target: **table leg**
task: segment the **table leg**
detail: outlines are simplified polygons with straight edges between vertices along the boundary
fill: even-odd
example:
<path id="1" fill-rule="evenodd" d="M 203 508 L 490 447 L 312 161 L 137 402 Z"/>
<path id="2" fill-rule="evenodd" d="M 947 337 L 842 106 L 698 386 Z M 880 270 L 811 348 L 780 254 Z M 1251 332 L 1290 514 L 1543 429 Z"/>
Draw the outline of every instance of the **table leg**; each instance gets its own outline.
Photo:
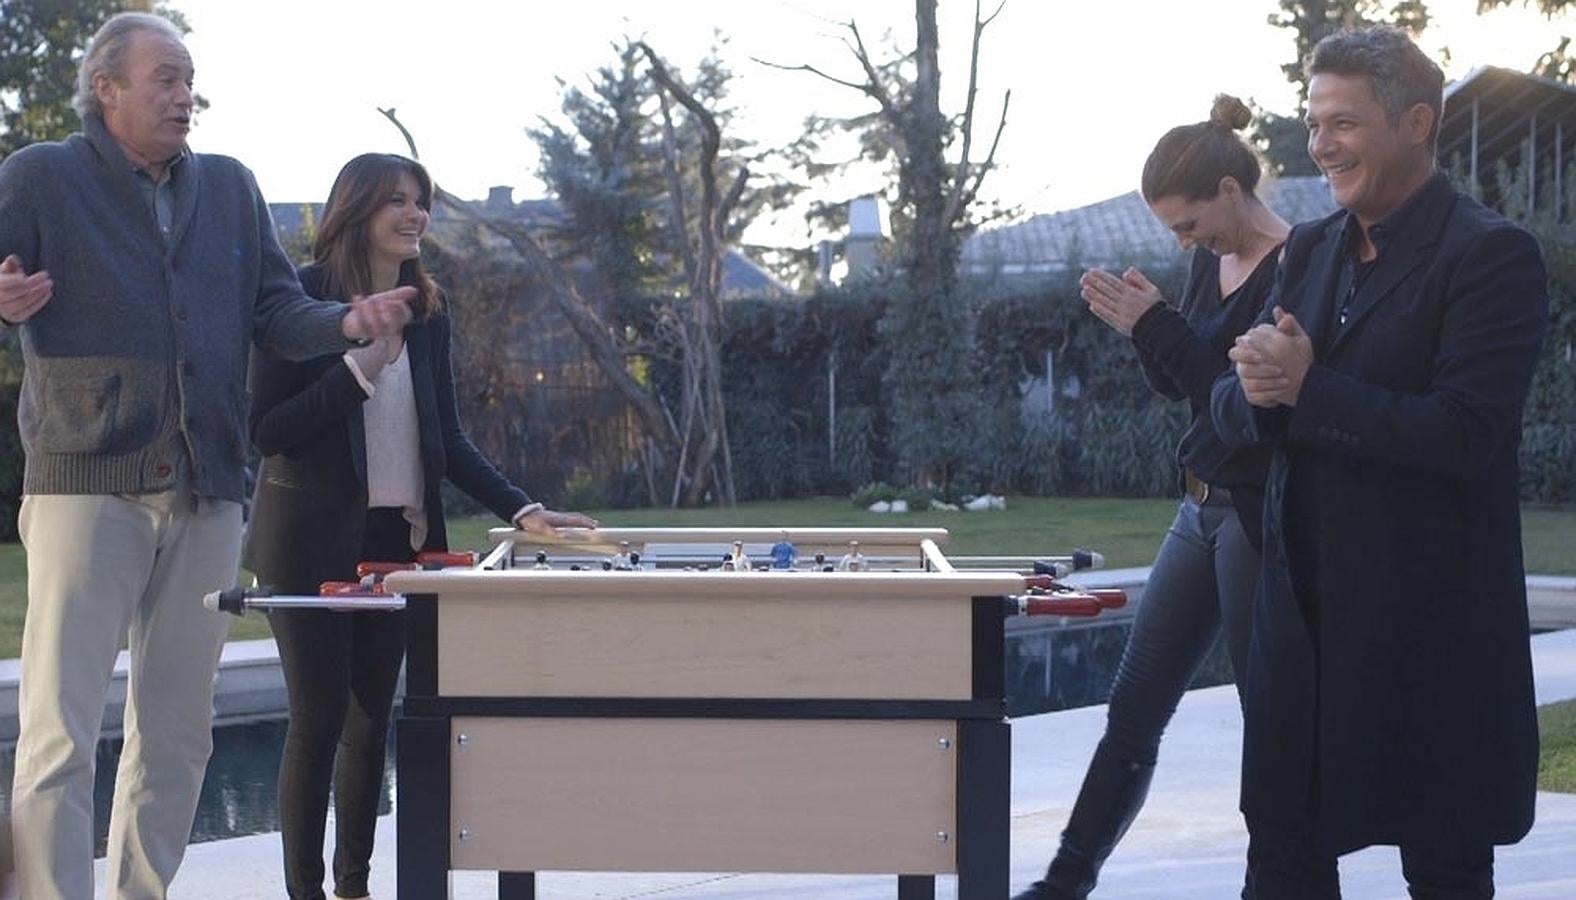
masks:
<path id="1" fill-rule="evenodd" d="M 396 724 L 397 758 L 397 900 L 433 900 L 449 897 L 449 756 L 450 722 L 446 717 L 400 717 Z"/>
<path id="2" fill-rule="evenodd" d="M 498 900 L 536 900 L 535 879 L 535 872 L 498 872 Z"/>
<path id="3" fill-rule="evenodd" d="M 1003 900 L 1009 894 L 1010 841 L 1011 747 L 1010 726 L 1006 721 L 964 720 L 959 722 L 957 860 L 959 900 Z"/>

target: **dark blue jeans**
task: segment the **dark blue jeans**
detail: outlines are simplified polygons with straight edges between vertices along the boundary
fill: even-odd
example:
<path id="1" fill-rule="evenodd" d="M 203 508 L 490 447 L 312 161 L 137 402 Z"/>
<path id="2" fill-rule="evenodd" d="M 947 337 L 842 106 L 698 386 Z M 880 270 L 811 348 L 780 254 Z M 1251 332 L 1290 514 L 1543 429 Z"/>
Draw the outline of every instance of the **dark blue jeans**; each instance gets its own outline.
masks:
<path id="1" fill-rule="evenodd" d="M 1110 696 L 1106 730 L 1094 754 L 1056 856 L 1040 888 L 1048 897 L 1083 897 L 1094 887 L 1100 867 L 1138 813 L 1146 796 L 1162 735 L 1188 685 L 1221 633 L 1239 681 L 1245 668 L 1253 597 L 1261 559 L 1243 532 L 1235 509 L 1222 497 L 1201 505 L 1191 497 L 1184 499 L 1153 565 Z"/>

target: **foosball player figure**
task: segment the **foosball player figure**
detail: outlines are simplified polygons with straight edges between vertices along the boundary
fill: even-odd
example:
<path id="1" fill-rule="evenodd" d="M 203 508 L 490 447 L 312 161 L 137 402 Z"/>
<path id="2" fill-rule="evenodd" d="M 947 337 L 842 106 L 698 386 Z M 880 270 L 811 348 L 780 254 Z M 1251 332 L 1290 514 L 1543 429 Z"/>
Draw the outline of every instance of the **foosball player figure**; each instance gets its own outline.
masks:
<path id="1" fill-rule="evenodd" d="M 837 567 L 839 571 L 857 572 L 866 570 L 866 561 L 859 549 L 858 541 L 851 541 L 849 551 L 842 559 Z"/>
<path id="2" fill-rule="evenodd" d="M 791 570 L 795 567 L 798 556 L 795 545 L 789 542 L 785 533 L 782 539 L 773 545 L 770 552 L 772 561 L 771 568 L 778 570 Z"/>
<path id="3" fill-rule="evenodd" d="M 629 571 L 631 568 L 631 561 L 630 557 L 631 551 L 629 541 L 621 541 L 617 552 L 612 559 L 612 569 L 618 571 Z"/>
<path id="4" fill-rule="evenodd" d="M 752 563 L 744 551 L 744 545 L 742 541 L 734 541 L 732 545 L 732 550 L 730 558 L 731 566 L 731 571 L 736 571 L 747 572 L 752 570 Z"/>

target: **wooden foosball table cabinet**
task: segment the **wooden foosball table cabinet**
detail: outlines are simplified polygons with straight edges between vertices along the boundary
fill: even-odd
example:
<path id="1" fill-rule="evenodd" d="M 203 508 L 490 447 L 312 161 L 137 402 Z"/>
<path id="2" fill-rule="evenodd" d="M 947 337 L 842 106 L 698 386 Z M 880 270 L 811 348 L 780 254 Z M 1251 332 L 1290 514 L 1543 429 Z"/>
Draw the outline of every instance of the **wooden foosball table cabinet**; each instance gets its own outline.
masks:
<path id="1" fill-rule="evenodd" d="M 406 696 L 396 724 L 399 900 L 447 898 L 451 870 L 498 871 L 500 899 L 533 899 L 538 870 L 893 874 L 902 900 L 934 897 L 935 875 L 956 874 L 959 900 L 1000 900 L 1008 895 L 1010 740 L 1003 689 L 1003 621 L 1026 582 L 1021 573 L 956 569 L 938 551 L 947 534 L 941 529 L 757 529 L 602 529 L 544 546 L 523 533 L 499 529 L 494 550 L 477 568 L 390 573 L 385 588 L 404 596 L 409 617 Z M 836 562 L 856 540 L 867 570 L 696 571 L 683 569 L 736 540 L 758 555 L 774 541 L 792 542 L 802 563 L 818 552 Z M 596 560 L 615 550 L 639 552 L 642 571 L 602 571 Z M 550 554 L 553 568 L 533 568 L 538 552 Z"/>

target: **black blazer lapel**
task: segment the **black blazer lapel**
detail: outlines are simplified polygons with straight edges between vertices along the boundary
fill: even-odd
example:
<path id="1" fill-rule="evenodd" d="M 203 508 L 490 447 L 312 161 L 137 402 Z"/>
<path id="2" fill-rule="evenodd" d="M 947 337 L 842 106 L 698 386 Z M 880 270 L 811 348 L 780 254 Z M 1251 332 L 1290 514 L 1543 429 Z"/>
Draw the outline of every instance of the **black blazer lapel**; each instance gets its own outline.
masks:
<path id="1" fill-rule="evenodd" d="M 406 349 L 409 359 L 423 467 L 430 491 L 443 476 L 437 462 L 443 458 L 438 424 L 441 420 L 438 415 L 434 383 L 436 375 L 432 370 L 431 329 L 426 323 L 409 326 L 405 331 Z"/>
<path id="2" fill-rule="evenodd" d="M 1316 349 L 1328 346 L 1329 336 L 1335 325 L 1337 300 L 1334 296 L 1337 285 L 1335 276 L 1341 250 L 1344 219 L 1337 218 L 1326 226 L 1318 245 L 1311 250 L 1303 273 L 1304 283 L 1298 308 L 1287 310 L 1293 313 Z"/>
<path id="3" fill-rule="evenodd" d="M 1444 190 L 1437 190 L 1432 183 L 1426 189 L 1429 193 L 1419 199 L 1420 207 L 1406 218 L 1412 222 L 1437 223 L 1435 228 L 1425 232 L 1402 227 L 1378 260 L 1377 266 L 1353 298 L 1344 327 L 1339 329 L 1330 348 L 1332 353 L 1354 333 L 1381 301 L 1408 278 L 1414 271 L 1428 262 L 1450 217 L 1450 209 L 1455 199 L 1455 192 L 1446 185 Z"/>
<path id="4" fill-rule="evenodd" d="M 363 492 L 368 489 L 367 458 L 364 418 L 364 405 L 357 404 L 346 418 L 347 435 L 350 447 L 353 466 Z"/>

